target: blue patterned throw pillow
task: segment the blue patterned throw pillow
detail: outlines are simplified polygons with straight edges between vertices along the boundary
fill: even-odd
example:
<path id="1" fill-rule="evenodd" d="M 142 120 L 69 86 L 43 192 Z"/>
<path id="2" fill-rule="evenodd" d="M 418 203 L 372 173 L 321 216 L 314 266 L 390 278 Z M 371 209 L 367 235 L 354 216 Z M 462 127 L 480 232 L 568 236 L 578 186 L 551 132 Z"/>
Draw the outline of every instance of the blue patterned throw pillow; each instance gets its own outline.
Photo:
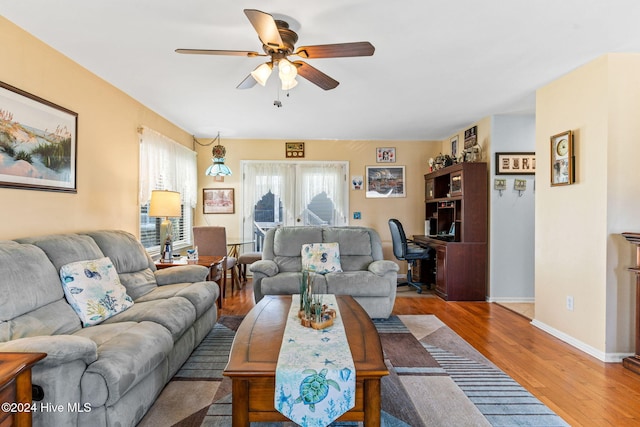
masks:
<path id="1" fill-rule="evenodd" d="M 302 257 L 302 269 L 320 274 L 324 274 L 332 272 L 342 272 L 340 260 L 339 245 L 338 243 L 314 243 L 302 245 L 301 255 Z"/>
<path id="2" fill-rule="evenodd" d="M 131 307 L 134 303 L 130 296 L 126 294 L 126 289 L 121 283 L 118 275 L 110 259 L 106 257 L 96 260 L 80 261 L 64 265 L 60 270 L 60 275 L 66 299 L 77 313 L 85 327 L 97 324 Z"/>

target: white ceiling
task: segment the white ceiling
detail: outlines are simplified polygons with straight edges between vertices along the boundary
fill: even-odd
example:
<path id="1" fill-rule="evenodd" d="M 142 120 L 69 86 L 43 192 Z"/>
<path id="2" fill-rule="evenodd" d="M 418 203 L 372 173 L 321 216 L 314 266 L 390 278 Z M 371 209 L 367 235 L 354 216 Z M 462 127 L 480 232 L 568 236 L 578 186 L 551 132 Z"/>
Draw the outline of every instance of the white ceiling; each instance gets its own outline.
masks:
<path id="1" fill-rule="evenodd" d="M 258 0 L 0 0 L 0 14 L 195 136 L 233 138 L 396 140 L 440 140 L 484 117 L 495 114 L 533 113 L 536 89 L 607 52 L 640 52 L 640 0 L 409 0 L 393 1 L 371 0 Z M 377 48 L 373 57 L 310 59 L 306 62 L 341 82 L 335 90 L 325 91 L 303 79 L 288 95 L 278 92 L 276 73 L 266 86 L 239 91 L 236 87 L 264 59 L 229 56 L 180 55 L 173 51 L 177 48 L 248 50 L 263 52 L 256 33 L 243 12 L 246 7 L 294 18 L 289 22 L 300 38 L 296 46 L 369 40 Z M 272 103 L 279 95 L 283 108 L 276 108 Z"/>

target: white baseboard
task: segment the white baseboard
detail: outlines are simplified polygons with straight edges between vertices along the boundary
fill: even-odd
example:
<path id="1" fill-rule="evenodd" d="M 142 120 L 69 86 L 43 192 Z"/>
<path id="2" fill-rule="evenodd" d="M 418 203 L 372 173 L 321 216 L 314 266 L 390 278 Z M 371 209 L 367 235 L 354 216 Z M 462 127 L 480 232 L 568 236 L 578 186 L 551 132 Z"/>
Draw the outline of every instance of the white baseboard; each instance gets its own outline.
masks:
<path id="1" fill-rule="evenodd" d="M 531 324 L 536 327 L 580 350 L 606 363 L 620 363 L 623 358 L 634 355 L 631 353 L 609 353 L 603 352 L 569 335 L 539 321 L 534 319 Z"/>
<path id="2" fill-rule="evenodd" d="M 487 297 L 487 302 L 500 303 L 535 303 L 535 297 Z"/>

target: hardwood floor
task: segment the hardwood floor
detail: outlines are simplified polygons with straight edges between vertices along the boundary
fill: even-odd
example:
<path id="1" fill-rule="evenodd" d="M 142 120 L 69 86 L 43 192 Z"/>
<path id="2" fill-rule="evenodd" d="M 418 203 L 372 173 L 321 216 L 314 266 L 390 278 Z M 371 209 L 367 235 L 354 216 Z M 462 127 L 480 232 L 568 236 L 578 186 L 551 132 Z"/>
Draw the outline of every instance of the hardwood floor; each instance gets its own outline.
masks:
<path id="1" fill-rule="evenodd" d="M 531 325 L 528 319 L 496 304 L 480 302 L 446 302 L 439 298 L 426 298 L 398 297 L 392 314 L 433 314 L 485 356 L 573 426 L 640 426 L 640 376 L 624 368 L 619 364 L 604 363 L 580 351 Z M 254 304 L 250 281 L 243 289 L 227 293 L 220 315 L 245 315 Z"/>

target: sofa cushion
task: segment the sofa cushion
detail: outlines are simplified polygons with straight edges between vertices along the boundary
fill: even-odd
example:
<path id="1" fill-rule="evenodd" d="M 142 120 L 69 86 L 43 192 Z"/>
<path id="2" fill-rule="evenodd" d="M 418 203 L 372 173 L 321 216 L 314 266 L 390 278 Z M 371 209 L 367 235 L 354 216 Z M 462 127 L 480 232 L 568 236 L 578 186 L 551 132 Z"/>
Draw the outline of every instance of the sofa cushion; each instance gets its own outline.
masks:
<path id="1" fill-rule="evenodd" d="M 335 242 L 339 244 L 340 248 L 342 271 L 353 271 L 366 270 L 371 262 L 375 259 L 374 252 L 374 246 L 371 240 L 371 234 L 368 229 L 357 227 L 328 227 L 323 230 L 323 235 L 324 241 Z"/>
<path id="2" fill-rule="evenodd" d="M 284 272 L 272 277 L 266 277 L 262 279 L 262 288 L 263 295 L 275 295 L 298 294 L 300 293 L 300 282 L 302 279 L 302 272 Z M 310 273 L 309 277 L 311 277 L 313 293 L 327 293 L 327 283 L 324 275 Z"/>
<path id="3" fill-rule="evenodd" d="M 0 322 L 0 341 L 7 341 L 21 338 L 38 336 L 51 335 L 69 334 L 81 329 L 81 323 L 78 316 L 67 302 L 63 296 L 60 299 L 51 303 L 35 309 L 26 313 L 8 320 Z M 58 283 L 61 281 L 58 276 Z M 5 311 L 0 311 L 3 315 Z M 59 291 L 62 292 L 61 286 Z"/>
<path id="4" fill-rule="evenodd" d="M 210 309 L 216 302 L 219 292 L 219 288 L 215 282 L 197 282 L 195 283 L 181 283 L 161 286 L 155 289 L 151 292 L 136 300 L 136 303 L 161 299 L 165 299 L 176 296 L 182 297 L 188 300 L 193 306 L 196 312 L 196 318 L 198 318 Z"/>
<path id="5" fill-rule="evenodd" d="M 36 246 L 28 244 L 22 244 L 12 241 L 0 241 L 0 248 L 0 305 L 0 322 L 4 322 L 54 302 L 63 298 L 63 293 L 57 269 L 49 260 L 43 250 Z"/>
<path id="6" fill-rule="evenodd" d="M 81 380 L 82 402 L 90 403 L 95 406 L 112 405 L 143 379 L 168 357 L 173 347 L 173 341 L 168 331 L 161 326 L 152 322 L 122 322 L 113 324 L 102 324 L 78 331 L 75 335 L 91 339 L 97 344 L 98 360 L 88 366 Z"/>
<path id="7" fill-rule="evenodd" d="M 318 227 L 283 227 L 275 230 L 273 249 L 274 255 L 280 257 L 300 257 L 300 252 L 303 244 L 322 242 L 322 229 Z"/>
<path id="8" fill-rule="evenodd" d="M 97 259 L 105 256 L 93 239 L 86 235 L 74 234 L 62 234 L 60 235 L 50 235 L 46 236 L 17 239 L 16 241 L 23 243 L 31 243 L 41 248 L 47 255 L 50 261 L 55 267 L 57 272 L 64 265 L 77 261 Z"/>
<path id="9" fill-rule="evenodd" d="M 127 309 L 133 305 L 133 301 L 120 282 L 119 277 L 111 261 L 107 256 L 96 260 L 74 262 L 61 267 L 60 276 L 66 298 L 83 322 L 83 326 L 89 326 L 97 324 Z"/>
<path id="10" fill-rule="evenodd" d="M 137 302 L 127 310 L 108 319 L 104 323 L 108 324 L 126 321 L 133 321 L 137 322 L 148 321 L 154 322 L 165 327 L 171 334 L 174 341 L 176 341 L 189 329 L 196 319 L 196 310 L 192 304 L 186 299 L 182 297 L 170 297 L 172 298 L 141 302 Z"/>
<path id="11" fill-rule="evenodd" d="M 339 294 L 350 295 L 356 297 L 360 296 L 373 297 L 381 296 L 382 297 L 387 297 L 392 293 L 391 284 L 388 278 L 378 276 L 368 271 L 349 271 L 351 272 L 333 273 L 329 273 L 325 275 L 327 286 L 327 293 L 341 295 Z"/>
<path id="12" fill-rule="evenodd" d="M 301 255 L 302 269 L 320 274 L 325 274 L 331 272 L 341 272 L 342 270 L 340 262 L 340 251 L 338 243 L 311 243 L 311 244 L 302 244 Z"/>
<path id="13" fill-rule="evenodd" d="M 106 230 L 104 231 L 95 231 L 85 233 L 93 239 L 105 255 L 111 259 L 120 277 L 122 284 L 126 287 L 129 294 L 134 300 L 156 288 L 156 283 L 155 276 L 152 274 L 155 267 L 153 262 L 144 248 L 135 236 L 128 232 L 117 230 Z"/>

